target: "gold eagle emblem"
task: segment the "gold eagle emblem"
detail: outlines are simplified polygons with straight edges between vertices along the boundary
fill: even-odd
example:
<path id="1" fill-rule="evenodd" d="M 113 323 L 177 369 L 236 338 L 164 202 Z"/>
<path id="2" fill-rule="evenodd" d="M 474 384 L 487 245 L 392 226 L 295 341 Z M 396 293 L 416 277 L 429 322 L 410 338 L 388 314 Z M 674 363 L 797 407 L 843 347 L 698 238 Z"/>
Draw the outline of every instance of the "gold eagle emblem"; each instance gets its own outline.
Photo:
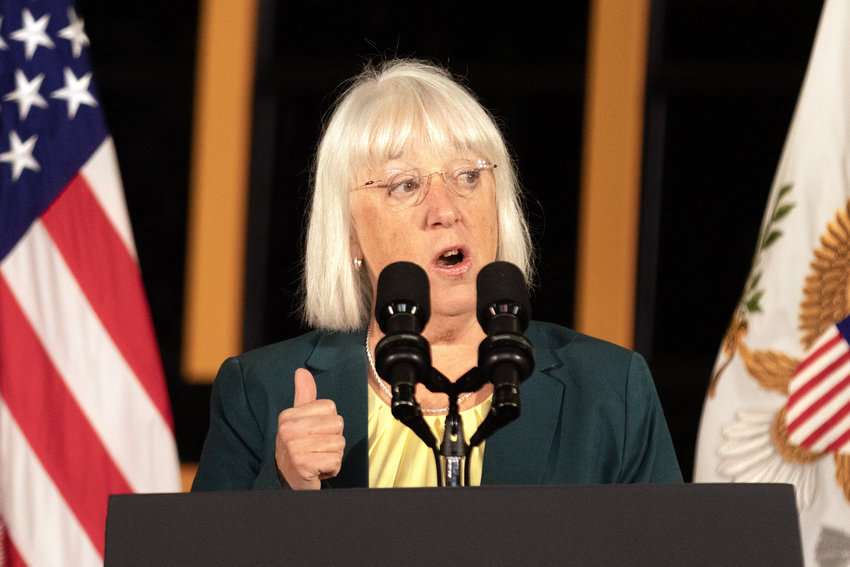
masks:
<path id="1" fill-rule="evenodd" d="M 820 238 L 820 247 L 815 250 L 803 288 L 798 317 L 801 345 L 805 351 L 830 327 L 850 315 L 850 199 L 836 212 L 834 220 L 829 222 Z M 761 311 L 759 302 L 764 292 L 760 288 L 761 271 L 755 268 L 745 287 L 745 293 L 735 313 L 722 343 L 723 362 L 717 366 L 710 383 L 708 394 L 714 396 L 717 383 L 733 358 L 738 355 L 748 374 L 760 387 L 788 397 L 789 384 L 801 360 L 777 350 L 755 350 L 748 347 L 746 341 L 750 316 Z M 770 443 L 785 462 L 798 464 L 811 463 L 830 455 L 828 453 L 816 452 L 789 442 L 784 406 L 775 414 L 770 431 Z M 761 253 L 783 235 L 778 226 L 783 217 L 789 213 L 794 205 L 783 201 L 791 189 L 790 184 L 779 192 L 770 217 L 760 237 L 754 265 L 758 266 L 758 260 Z M 836 480 L 846 500 L 850 502 L 850 456 L 837 453 L 832 454 L 836 467 Z"/>

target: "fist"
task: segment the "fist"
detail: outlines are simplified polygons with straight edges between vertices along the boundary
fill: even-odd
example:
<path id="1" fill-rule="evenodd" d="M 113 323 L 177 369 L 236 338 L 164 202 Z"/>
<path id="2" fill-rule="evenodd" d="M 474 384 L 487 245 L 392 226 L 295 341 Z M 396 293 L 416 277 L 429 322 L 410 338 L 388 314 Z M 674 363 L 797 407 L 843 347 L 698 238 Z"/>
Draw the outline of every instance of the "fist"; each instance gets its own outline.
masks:
<path id="1" fill-rule="evenodd" d="M 279 413 L 275 455 L 278 469 L 290 489 L 320 489 L 320 480 L 337 476 L 340 469 L 345 442 L 343 435 L 343 418 L 337 413 L 334 401 L 326 399 L 317 400 L 317 392 L 314 377 L 307 369 L 298 369 L 294 376 L 295 393 L 293 407 Z"/>

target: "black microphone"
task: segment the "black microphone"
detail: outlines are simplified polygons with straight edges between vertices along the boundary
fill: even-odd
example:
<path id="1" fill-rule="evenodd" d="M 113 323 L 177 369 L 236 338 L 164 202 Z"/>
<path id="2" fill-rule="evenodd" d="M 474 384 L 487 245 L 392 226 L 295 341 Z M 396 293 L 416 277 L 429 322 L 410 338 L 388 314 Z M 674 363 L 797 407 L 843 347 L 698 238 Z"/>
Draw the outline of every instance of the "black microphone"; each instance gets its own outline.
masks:
<path id="1" fill-rule="evenodd" d="M 421 333 L 430 318 L 430 289 L 427 275 L 421 267 L 411 262 L 399 261 L 386 266 L 379 275 L 376 296 L 376 319 L 382 331 L 386 334 L 402 331 Z"/>
<path id="2" fill-rule="evenodd" d="M 470 447 L 476 446 L 494 432 L 520 415 L 520 405 L 519 384 L 529 377 L 534 367 L 533 345 L 523 335 L 531 317 L 531 308 L 524 277 L 518 267 L 508 262 L 494 262 L 482 268 L 477 277 L 477 315 L 479 323 L 487 336 L 479 346 L 478 368 L 485 378 L 494 384 L 493 398 L 490 412 L 470 440 Z"/>
<path id="3" fill-rule="evenodd" d="M 385 337 L 380 340 L 375 349 L 376 369 L 379 375 L 390 383 L 392 394 L 392 415 L 410 428 L 431 448 L 436 448 L 436 440 L 423 418 L 418 404 L 415 399 L 415 384 L 426 378 L 431 371 L 430 345 L 421 333 L 430 318 L 430 293 L 427 273 L 419 266 L 410 262 L 396 262 L 383 269 L 378 279 L 375 308 L 376 319 Z"/>

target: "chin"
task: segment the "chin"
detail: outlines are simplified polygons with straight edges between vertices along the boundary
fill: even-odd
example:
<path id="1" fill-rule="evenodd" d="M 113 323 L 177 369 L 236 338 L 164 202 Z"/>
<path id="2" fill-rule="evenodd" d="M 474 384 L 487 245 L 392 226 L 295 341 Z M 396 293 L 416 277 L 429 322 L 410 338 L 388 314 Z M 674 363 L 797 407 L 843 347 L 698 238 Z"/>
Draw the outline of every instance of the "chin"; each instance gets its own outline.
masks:
<path id="1" fill-rule="evenodd" d="M 467 290 L 448 290 L 444 292 L 432 290 L 431 295 L 431 309 L 432 317 L 437 316 L 445 316 L 449 317 L 470 314 L 475 315 L 476 309 L 476 294 L 474 288 L 471 293 Z"/>

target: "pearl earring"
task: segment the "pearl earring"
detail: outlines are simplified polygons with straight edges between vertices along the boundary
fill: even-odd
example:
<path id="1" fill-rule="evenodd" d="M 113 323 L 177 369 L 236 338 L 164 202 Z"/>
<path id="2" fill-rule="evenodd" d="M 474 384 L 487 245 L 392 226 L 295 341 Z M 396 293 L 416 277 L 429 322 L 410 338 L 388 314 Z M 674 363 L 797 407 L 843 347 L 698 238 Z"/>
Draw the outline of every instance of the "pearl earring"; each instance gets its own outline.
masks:
<path id="1" fill-rule="evenodd" d="M 356 256 L 353 260 L 353 263 L 356 270 L 359 271 L 361 270 L 363 264 L 363 260 L 360 258 L 356 258 Z"/>

